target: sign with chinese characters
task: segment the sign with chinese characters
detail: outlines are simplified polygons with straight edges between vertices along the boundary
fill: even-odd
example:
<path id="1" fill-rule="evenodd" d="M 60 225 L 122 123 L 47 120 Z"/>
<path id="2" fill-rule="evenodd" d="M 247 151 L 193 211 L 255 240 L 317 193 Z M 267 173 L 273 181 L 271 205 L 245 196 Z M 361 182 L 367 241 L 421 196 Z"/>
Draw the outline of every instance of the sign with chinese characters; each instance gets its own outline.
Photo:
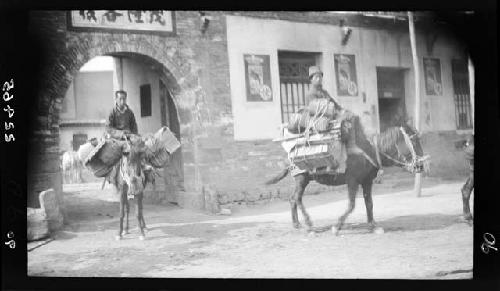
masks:
<path id="1" fill-rule="evenodd" d="M 245 72 L 246 83 L 247 101 L 250 102 L 256 102 L 263 101 L 272 102 L 272 90 L 270 72 L 270 59 L 269 55 L 252 55 L 244 54 Z"/>
<path id="2" fill-rule="evenodd" d="M 146 11 L 144 10 L 74 10 L 69 12 L 68 19 L 68 24 L 71 29 L 77 30 L 86 29 L 109 30 L 122 30 L 131 31 L 154 32 L 170 34 L 175 33 L 175 21 L 173 11 L 157 10 Z"/>
<path id="3" fill-rule="evenodd" d="M 443 93 L 441 76 L 440 61 L 439 59 L 429 58 L 423 58 L 424 72 L 425 80 L 426 94 L 429 95 L 441 96 Z"/>
<path id="4" fill-rule="evenodd" d="M 340 96 L 358 96 L 358 87 L 356 74 L 355 59 L 355 55 L 335 54 L 334 57 L 334 63 L 336 75 L 337 87 L 337 94 Z"/>

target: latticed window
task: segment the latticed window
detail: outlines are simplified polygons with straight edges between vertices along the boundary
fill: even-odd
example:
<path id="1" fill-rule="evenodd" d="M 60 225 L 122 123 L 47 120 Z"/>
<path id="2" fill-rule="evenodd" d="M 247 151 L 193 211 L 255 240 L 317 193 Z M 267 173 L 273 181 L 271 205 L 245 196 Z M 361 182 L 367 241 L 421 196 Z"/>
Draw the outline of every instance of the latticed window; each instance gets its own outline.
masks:
<path id="1" fill-rule="evenodd" d="M 462 60 L 452 60 L 452 74 L 454 94 L 455 108 L 456 119 L 457 129 L 472 129 L 472 112 L 470 100 L 469 78 L 468 73 L 467 62 Z"/>
<path id="2" fill-rule="evenodd" d="M 289 122 L 290 116 L 300 108 L 305 106 L 305 98 L 310 86 L 308 75 L 308 71 L 309 67 L 315 65 L 317 54 L 309 53 L 285 52 L 281 52 L 278 54 L 279 62 L 280 86 L 282 122 Z"/>

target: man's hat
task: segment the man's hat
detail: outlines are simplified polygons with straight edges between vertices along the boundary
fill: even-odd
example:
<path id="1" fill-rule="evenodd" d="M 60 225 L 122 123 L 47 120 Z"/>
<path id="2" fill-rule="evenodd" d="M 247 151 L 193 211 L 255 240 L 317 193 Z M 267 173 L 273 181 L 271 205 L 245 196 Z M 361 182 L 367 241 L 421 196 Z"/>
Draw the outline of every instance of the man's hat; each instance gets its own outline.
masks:
<path id="1" fill-rule="evenodd" d="M 312 66 L 310 67 L 309 68 L 309 77 L 310 79 L 313 75 L 318 73 L 322 75 L 320 76 L 323 76 L 323 73 L 318 66 Z"/>

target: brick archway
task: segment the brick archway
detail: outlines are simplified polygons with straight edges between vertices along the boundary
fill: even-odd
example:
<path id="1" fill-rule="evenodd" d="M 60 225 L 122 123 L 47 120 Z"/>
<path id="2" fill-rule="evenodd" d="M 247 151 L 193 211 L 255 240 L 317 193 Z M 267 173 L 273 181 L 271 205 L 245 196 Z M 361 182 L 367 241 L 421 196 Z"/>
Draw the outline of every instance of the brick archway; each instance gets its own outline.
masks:
<path id="1" fill-rule="evenodd" d="M 164 78 L 161 78 L 169 88 L 176 108 L 183 96 L 196 90 L 196 86 L 199 82 L 196 72 L 192 72 L 189 63 L 182 58 L 175 49 L 164 51 L 160 41 L 146 39 L 142 36 L 138 36 L 132 41 L 126 41 L 127 35 L 112 35 L 105 41 L 101 41 L 93 35 L 89 37 L 83 37 L 77 42 L 73 43 L 67 42 L 64 49 L 57 52 L 45 66 L 41 75 L 44 84 L 39 92 L 37 114 L 39 122 L 35 125 L 33 134 L 30 139 L 31 151 L 28 160 L 28 206 L 33 207 L 39 207 L 38 193 L 53 187 L 57 192 L 62 192 L 62 185 L 61 170 L 59 164 L 59 125 L 63 99 L 76 74 L 83 65 L 95 57 L 105 55 L 127 54 L 141 59 L 149 64 L 153 64 Z"/>

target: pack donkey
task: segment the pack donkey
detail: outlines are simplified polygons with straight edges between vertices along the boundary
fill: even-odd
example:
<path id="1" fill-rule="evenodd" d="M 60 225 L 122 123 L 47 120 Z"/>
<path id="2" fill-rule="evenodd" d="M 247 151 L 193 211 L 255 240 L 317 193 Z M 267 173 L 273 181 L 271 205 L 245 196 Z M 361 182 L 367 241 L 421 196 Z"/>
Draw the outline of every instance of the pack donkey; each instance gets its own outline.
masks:
<path id="1" fill-rule="evenodd" d="M 355 209 L 355 198 L 360 184 L 361 185 L 365 203 L 368 223 L 372 232 L 383 233 L 383 229 L 377 225 L 373 217 L 372 187 L 374 180 L 378 177 L 383 166 L 397 165 L 411 172 L 421 172 L 428 168 L 425 161 L 429 156 L 424 156 L 418 132 L 406 124 L 399 127 L 391 127 L 379 135 L 375 135 L 371 142 L 366 136 L 358 116 L 353 116 L 341 122 L 341 142 L 346 146 L 347 156 L 345 173 L 339 173 L 335 175 L 327 174 L 312 175 L 306 172 L 295 176 L 295 189 L 290 198 L 292 221 L 295 228 L 300 228 L 297 212 L 297 205 L 300 209 L 309 230 L 314 230 L 312 221 L 304 206 L 302 199 L 306 187 L 311 180 L 315 180 L 319 183 L 327 185 L 340 185 L 347 184 L 349 201 L 347 210 L 339 218 L 336 226 L 328 226 L 337 236 L 350 213 Z M 266 184 L 275 184 L 286 176 L 290 171 L 292 166 L 283 170 L 280 174 L 266 182 Z M 316 231 L 325 230 L 317 227 Z"/>
<path id="2" fill-rule="evenodd" d="M 118 190 L 120 197 L 120 219 L 118 235 L 116 237 L 117 240 L 122 239 L 123 235 L 128 234 L 129 226 L 129 209 L 130 211 L 129 199 L 136 201 L 136 215 L 140 234 L 139 239 L 144 241 L 145 235 L 146 225 L 143 214 L 143 193 L 147 183 L 150 182 L 154 183 L 153 175 L 154 171 L 152 167 L 146 164 L 146 146 L 144 141 L 140 136 L 134 135 L 130 135 L 128 139 L 123 143 L 122 152 L 122 156 L 114 171 L 110 172 L 113 176 L 110 180 Z M 125 230 L 123 227 L 123 222 L 126 215 L 126 221 Z"/>

